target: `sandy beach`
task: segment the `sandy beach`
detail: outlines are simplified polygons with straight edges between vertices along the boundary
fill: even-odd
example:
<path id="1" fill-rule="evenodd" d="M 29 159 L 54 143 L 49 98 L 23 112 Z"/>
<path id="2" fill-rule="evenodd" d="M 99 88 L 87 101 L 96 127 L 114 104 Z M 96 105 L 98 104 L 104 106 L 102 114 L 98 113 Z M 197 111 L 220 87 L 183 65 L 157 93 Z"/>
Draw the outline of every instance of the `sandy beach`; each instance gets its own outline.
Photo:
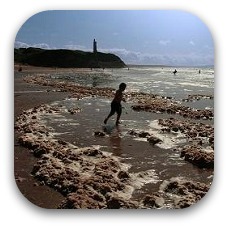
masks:
<path id="1" fill-rule="evenodd" d="M 15 142 L 15 179 L 19 189 L 24 196 L 34 204 L 43 208 L 54 208 L 73 209 L 77 208 L 104 209 L 115 209 L 119 208 L 136 209 L 141 208 L 154 209 L 185 208 L 199 201 L 208 191 L 213 178 L 214 158 L 214 142 L 213 111 L 206 109 L 195 109 L 182 104 L 191 102 L 192 100 L 213 99 L 212 96 L 204 95 L 188 96 L 181 104 L 171 97 L 160 96 L 137 92 L 130 92 L 126 93 L 128 109 L 122 119 L 124 124 L 119 128 L 102 130 L 101 123 L 109 110 L 109 102 L 113 96 L 114 89 L 107 87 L 103 88 L 83 86 L 67 82 L 60 82 L 51 79 L 46 75 L 57 71 L 53 68 L 22 67 L 22 72 L 18 73 L 19 66 L 15 66 L 14 90 Z M 157 132 L 130 126 L 129 120 L 137 117 L 139 113 L 143 113 L 138 120 L 152 119 L 157 128 Z M 171 163 L 169 167 L 163 168 L 166 156 L 159 159 L 162 164 L 157 163 L 154 169 L 153 164 L 155 155 L 161 155 L 164 150 L 173 152 L 172 157 L 168 157 Z M 184 166 L 187 175 L 191 173 L 199 173 L 198 181 L 186 179 L 179 176 L 178 166 Z M 188 143 L 174 148 L 165 148 L 167 138 L 176 142 L 180 135 Z M 70 122 L 66 127 L 75 134 L 66 133 L 64 126 L 50 121 L 50 119 L 56 119 L 59 123 L 63 116 Z M 58 72 L 66 72 L 91 73 L 89 69 L 58 69 Z M 147 164 L 138 166 L 145 156 L 150 159 Z M 173 177 L 167 178 L 170 167 L 173 171 Z M 91 123 L 92 118 L 97 119 Z M 150 156 L 145 152 L 150 152 Z"/>

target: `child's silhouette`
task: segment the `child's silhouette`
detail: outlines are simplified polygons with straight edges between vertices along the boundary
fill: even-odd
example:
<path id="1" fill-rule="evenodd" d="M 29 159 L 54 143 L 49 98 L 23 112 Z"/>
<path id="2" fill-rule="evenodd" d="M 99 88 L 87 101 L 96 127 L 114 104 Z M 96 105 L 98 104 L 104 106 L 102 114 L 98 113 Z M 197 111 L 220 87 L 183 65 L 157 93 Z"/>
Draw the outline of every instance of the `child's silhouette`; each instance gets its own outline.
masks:
<path id="1" fill-rule="evenodd" d="M 106 124 L 108 120 L 111 116 L 115 114 L 116 111 L 117 115 L 116 124 L 117 126 L 120 122 L 120 117 L 122 113 L 122 107 L 121 102 L 123 99 L 123 92 L 126 88 L 126 84 L 125 83 L 122 83 L 119 85 L 119 89 L 116 91 L 115 96 L 111 103 L 111 110 L 109 114 L 105 120 L 104 119 L 104 124 Z"/>

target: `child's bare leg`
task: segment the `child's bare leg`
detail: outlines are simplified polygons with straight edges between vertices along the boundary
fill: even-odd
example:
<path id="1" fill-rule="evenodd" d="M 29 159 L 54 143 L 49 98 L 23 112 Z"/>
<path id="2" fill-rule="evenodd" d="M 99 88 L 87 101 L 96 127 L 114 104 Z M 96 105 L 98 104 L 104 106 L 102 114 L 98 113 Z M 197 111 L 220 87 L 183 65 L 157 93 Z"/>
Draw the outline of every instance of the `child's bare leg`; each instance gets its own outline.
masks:
<path id="1" fill-rule="evenodd" d="M 116 121 L 116 125 L 119 125 L 120 123 L 120 118 L 121 114 L 118 114 L 117 117 Z"/>
<path id="2" fill-rule="evenodd" d="M 104 124 L 107 124 L 107 122 L 109 118 L 108 116 L 106 119 L 105 117 Z"/>
<path id="3" fill-rule="evenodd" d="M 117 113 L 116 125 L 119 125 L 120 123 L 120 119 L 122 112 L 122 106 L 120 105 L 118 110 Z"/>
<path id="4" fill-rule="evenodd" d="M 107 117 L 106 119 L 105 117 L 104 124 L 106 124 L 108 120 L 108 119 L 115 113 L 111 112 L 110 113 Z"/>

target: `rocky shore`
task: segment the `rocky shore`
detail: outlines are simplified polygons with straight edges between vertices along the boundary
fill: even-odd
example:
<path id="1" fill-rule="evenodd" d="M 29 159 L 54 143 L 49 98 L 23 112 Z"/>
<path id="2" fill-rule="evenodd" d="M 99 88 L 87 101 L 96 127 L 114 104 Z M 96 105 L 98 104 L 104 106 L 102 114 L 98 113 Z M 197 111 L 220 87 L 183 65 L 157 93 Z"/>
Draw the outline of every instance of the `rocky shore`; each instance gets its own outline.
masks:
<path id="1" fill-rule="evenodd" d="M 133 191 L 152 181 L 159 181 L 153 171 L 143 171 L 135 173 L 129 172 L 129 166 L 119 158 L 105 151 L 100 147 L 79 147 L 66 141 L 55 138 L 54 131 L 51 127 L 47 127 L 42 120 L 41 116 L 45 116 L 58 114 L 62 111 L 61 106 L 55 107 L 44 102 L 45 103 L 32 103 L 33 106 L 23 110 L 15 116 L 15 132 L 18 136 L 16 138 L 19 145 L 26 148 L 36 159 L 30 173 L 38 183 L 34 183 L 34 187 L 48 186 L 53 189 L 53 193 L 57 192 L 61 195 L 56 201 L 56 205 L 51 208 L 68 209 L 136 209 L 140 208 L 153 209 L 174 209 L 187 207 L 202 199 L 209 189 L 210 185 L 181 178 L 174 178 L 168 179 L 160 183 L 159 190 L 155 193 L 149 193 L 145 196 L 137 200 L 132 198 Z M 157 113 L 163 113 L 172 114 L 172 118 L 166 119 L 159 119 L 158 123 L 161 127 L 161 133 L 182 132 L 188 140 L 188 144 L 179 148 L 180 157 L 200 168 L 214 168 L 214 131 L 213 126 L 200 122 L 193 122 L 189 119 L 213 120 L 213 112 L 210 110 L 197 110 L 183 105 L 171 97 L 166 97 L 150 94 L 128 92 L 125 99 L 133 103 L 132 109 L 136 111 L 147 111 Z M 98 88 L 82 86 L 67 82 L 62 82 L 51 80 L 51 78 L 41 73 L 34 75 L 30 75 L 21 78 L 26 84 L 38 86 L 43 89 L 48 88 L 41 93 L 45 96 L 49 94 L 64 94 L 71 98 L 81 99 L 88 96 L 109 98 L 113 97 L 114 90 L 111 88 Z M 128 134 L 135 137 L 141 137 L 146 138 L 148 142 L 154 145 L 162 142 L 162 140 L 149 132 L 132 130 Z M 68 113 L 76 115 L 81 109 L 68 109 Z M 176 116 L 182 116 L 187 119 L 184 121 L 174 118 Z M 188 97 L 189 101 L 194 97 Z M 101 136 L 98 132 L 96 136 Z M 46 203 L 43 207 L 47 207 Z"/>

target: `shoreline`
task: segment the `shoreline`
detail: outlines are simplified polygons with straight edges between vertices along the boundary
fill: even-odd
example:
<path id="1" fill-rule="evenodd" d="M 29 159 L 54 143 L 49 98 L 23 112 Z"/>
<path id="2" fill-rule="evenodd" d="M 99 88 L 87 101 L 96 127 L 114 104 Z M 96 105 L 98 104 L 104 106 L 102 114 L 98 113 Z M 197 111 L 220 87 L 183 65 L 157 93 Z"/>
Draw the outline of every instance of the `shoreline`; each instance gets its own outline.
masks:
<path id="1" fill-rule="evenodd" d="M 72 205 L 72 201 L 80 202 L 77 200 L 83 198 L 77 194 L 67 198 L 63 204 L 65 197 L 54 189 L 44 184 L 40 185 L 40 181 L 36 181 L 32 175 L 31 177 L 31 171 L 36 164 L 37 160 L 31 152 L 17 143 L 20 134 L 15 133 L 15 178 L 19 189 L 25 197 L 35 204 L 43 208 L 66 208 L 73 206 L 72 208 L 81 208 L 82 204 Z M 102 96 L 106 97 L 111 97 L 112 89 L 97 89 L 93 90 L 80 87 L 80 90 L 76 93 L 75 91 L 79 88 L 67 85 L 64 89 L 64 85 L 60 88 L 61 92 L 52 91 L 56 84 L 50 84 L 50 86 L 45 82 L 45 86 L 41 84 L 45 81 L 38 81 L 28 80 L 29 83 L 24 82 L 21 78 L 15 78 L 15 120 L 22 112 L 27 118 L 31 114 L 31 119 L 35 119 L 37 116 L 26 110 L 30 109 L 34 110 L 34 107 L 40 108 L 43 103 L 45 111 L 49 111 L 49 107 L 48 104 L 65 98 L 69 96 L 79 99 L 82 97 L 86 97 L 88 94 L 92 95 L 97 92 Z M 120 201 L 115 198 L 113 198 L 107 202 L 108 208 L 116 208 L 115 203 L 123 204 L 123 208 L 140 208 L 133 202 Z M 164 109 L 164 111 L 172 111 L 172 109 L 165 109 L 170 100 L 163 99 L 161 100 L 156 100 L 156 102 L 150 103 Z M 84 195 L 88 200 L 87 207 L 94 203 L 94 208 L 102 208 L 107 205 L 101 204 L 97 204 L 97 201 L 91 203 L 90 193 L 88 190 Z M 125 172 L 117 167 L 110 171 L 121 172 L 121 174 L 117 176 L 121 182 L 127 180 L 124 178 L 130 178 L 127 173 L 123 173 Z M 137 94 L 131 94 L 133 100 L 140 100 L 142 106 L 138 106 L 135 108 L 141 108 L 149 110 L 145 103 L 145 97 L 133 97 Z M 53 69 L 43 69 L 32 67 L 27 69 L 27 72 L 47 73 L 48 71 L 53 72 Z M 151 201 L 161 200 L 161 196 L 157 194 L 144 198 L 144 202 L 154 203 Z M 53 142 L 53 146 L 57 146 L 61 151 L 63 143 L 59 143 Z M 180 181 L 177 184 L 182 188 L 184 183 Z M 46 202 L 47 192 L 51 199 Z M 208 187 L 200 186 L 204 190 L 208 190 Z M 48 148 L 42 145 L 41 150 Z M 54 181 L 56 179 L 50 179 L 52 185 Z M 103 154 L 98 152 L 98 153 L 103 159 Z M 181 205 L 179 206 L 186 206 L 187 202 Z M 34 142 L 27 141 L 30 145 Z M 200 117 L 206 117 L 201 113 Z M 102 198 L 103 201 L 107 200 L 107 198 Z M 150 98 L 147 97 L 146 99 L 148 102 Z M 43 179 L 39 174 L 38 178 Z M 172 181 L 166 184 L 173 184 Z M 161 109 L 156 109 L 156 111 L 161 111 Z M 115 184 L 119 185 L 118 180 Z M 69 158 L 66 153 L 66 158 L 69 159 Z M 22 143 L 26 142 L 26 138 Z M 24 168 L 24 172 L 20 170 Z M 43 162 L 44 166 L 45 169 L 45 162 Z M 100 195 L 96 195 L 100 198 L 101 199 Z M 60 69 L 65 71 L 67 69 Z M 90 151 L 84 151 L 87 153 Z M 43 169 L 44 172 L 47 171 Z M 51 174 L 46 172 L 46 174 Z M 38 141 L 34 143 L 40 142 Z M 103 168 L 101 164 L 101 168 Z"/>

